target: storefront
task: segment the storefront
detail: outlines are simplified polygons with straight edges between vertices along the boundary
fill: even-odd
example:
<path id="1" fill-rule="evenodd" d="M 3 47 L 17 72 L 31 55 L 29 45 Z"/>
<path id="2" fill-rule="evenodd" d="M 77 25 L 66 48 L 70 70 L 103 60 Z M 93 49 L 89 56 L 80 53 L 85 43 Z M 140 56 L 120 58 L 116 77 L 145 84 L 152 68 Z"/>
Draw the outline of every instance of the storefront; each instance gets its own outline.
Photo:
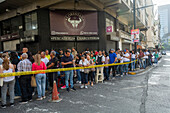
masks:
<path id="1" fill-rule="evenodd" d="M 131 35 L 128 33 L 124 31 L 120 30 L 119 31 L 119 35 L 121 38 L 122 46 L 122 50 L 127 49 L 131 51 L 132 49 L 132 45 L 133 43 L 131 39 Z"/>

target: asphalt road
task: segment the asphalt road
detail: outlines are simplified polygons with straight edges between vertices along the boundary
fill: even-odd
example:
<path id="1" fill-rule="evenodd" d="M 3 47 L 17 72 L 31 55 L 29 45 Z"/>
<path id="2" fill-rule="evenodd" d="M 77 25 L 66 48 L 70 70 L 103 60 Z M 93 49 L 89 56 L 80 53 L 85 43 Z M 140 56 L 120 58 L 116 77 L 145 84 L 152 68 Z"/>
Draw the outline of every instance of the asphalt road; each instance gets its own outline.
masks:
<path id="1" fill-rule="evenodd" d="M 94 85 L 94 87 L 89 87 L 89 89 L 79 89 L 79 85 L 76 85 L 77 90 L 76 92 L 70 91 L 69 93 L 64 90 L 60 90 L 60 96 L 63 100 L 58 103 L 52 103 L 48 102 L 50 96 L 49 94 L 48 98 L 42 101 L 38 101 L 34 100 L 34 101 L 24 105 L 21 105 L 16 102 L 14 107 L 8 107 L 5 109 L 0 108 L 0 113 L 170 113 L 170 95 L 169 97 L 170 91 L 170 52 L 165 56 L 164 56 L 157 66 L 152 67 L 146 71 L 142 73 L 132 76 L 127 76 L 122 78 L 118 77 L 115 79 L 107 82 Z"/>

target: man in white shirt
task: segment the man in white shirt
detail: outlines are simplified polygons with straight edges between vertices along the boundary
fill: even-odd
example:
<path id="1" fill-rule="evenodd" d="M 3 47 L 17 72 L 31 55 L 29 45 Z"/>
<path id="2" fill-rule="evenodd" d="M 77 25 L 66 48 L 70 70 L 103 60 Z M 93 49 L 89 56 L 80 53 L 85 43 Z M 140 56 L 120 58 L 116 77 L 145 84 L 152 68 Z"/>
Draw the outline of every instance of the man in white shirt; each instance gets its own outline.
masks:
<path id="1" fill-rule="evenodd" d="M 147 48 L 144 53 L 144 57 L 143 57 L 145 60 L 144 64 L 146 68 L 148 65 L 148 59 L 149 53 Z"/>
<path id="2" fill-rule="evenodd" d="M 49 61 L 47 57 L 45 57 L 45 52 L 41 52 L 41 61 L 43 61 L 47 66 L 47 64 Z"/>

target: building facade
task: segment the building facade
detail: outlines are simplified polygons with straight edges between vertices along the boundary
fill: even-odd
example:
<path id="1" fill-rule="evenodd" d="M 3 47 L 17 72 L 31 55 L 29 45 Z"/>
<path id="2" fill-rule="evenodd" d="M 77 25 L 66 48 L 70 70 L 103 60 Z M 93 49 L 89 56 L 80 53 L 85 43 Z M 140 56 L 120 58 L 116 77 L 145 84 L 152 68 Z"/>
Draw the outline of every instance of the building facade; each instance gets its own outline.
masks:
<path id="1" fill-rule="evenodd" d="M 28 47 L 31 52 L 35 53 L 40 50 L 51 49 L 65 49 L 75 47 L 78 51 L 82 51 L 88 48 L 92 50 L 105 50 L 107 51 L 111 48 L 116 49 L 120 48 L 122 50 L 127 48 L 131 50 L 134 49 L 134 44 L 131 38 L 131 29 L 133 29 L 133 15 L 132 11 L 133 7 L 133 1 L 131 0 L 73 0 L 36 0 L 38 1 L 31 0 L 28 2 L 24 2 L 20 3 L 20 0 L 16 0 L 10 4 L 4 1 L 5 2 L 0 3 L 0 6 L 4 6 L 1 8 L 6 10 L 0 12 L 0 26 L 1 44 L 0 42 L 1 51 L 9 50 L 13 50 L 20 51 L 24 47 Z M 136 20 L 137 28 L 141 29 L 139 45 L 145 43 L 146 43 L 146 31 L 142 31 L 142 29 L 146 29 L 149 22 L 145 17 L 145 11 L 141 10 L 136 10 Z M 137 7 L 141 7 L 145 5 L 142 0 L 137 0 L 136 5 Z M 143 45 L 143 49 L 147 46 Z"/>

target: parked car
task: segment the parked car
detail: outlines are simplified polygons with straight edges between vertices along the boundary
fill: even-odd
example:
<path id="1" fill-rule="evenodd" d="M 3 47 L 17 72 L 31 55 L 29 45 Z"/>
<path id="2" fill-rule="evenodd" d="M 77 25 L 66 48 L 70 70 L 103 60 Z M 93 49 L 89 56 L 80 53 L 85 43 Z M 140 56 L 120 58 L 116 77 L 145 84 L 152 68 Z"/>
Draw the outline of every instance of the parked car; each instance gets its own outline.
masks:
<path id="1" fill-rule="evenodd" d="M 166 55 L 166 51 L 162 51 L 161 53 L 162 55 Z"/>

